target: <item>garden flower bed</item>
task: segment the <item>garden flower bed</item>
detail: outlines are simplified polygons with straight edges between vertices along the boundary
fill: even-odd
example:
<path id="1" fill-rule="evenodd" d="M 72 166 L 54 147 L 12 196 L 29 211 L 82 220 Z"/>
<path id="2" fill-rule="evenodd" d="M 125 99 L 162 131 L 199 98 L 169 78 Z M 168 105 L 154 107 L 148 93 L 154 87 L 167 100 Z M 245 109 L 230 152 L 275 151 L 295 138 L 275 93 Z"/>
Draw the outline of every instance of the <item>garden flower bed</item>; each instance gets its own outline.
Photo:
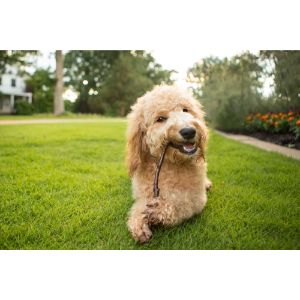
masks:
<path id="1" fill-rule="evenodd" d="M 285 146 L 300 149 L 300 112 L 276 113 L 269 112 L 265 114 L 257 113 L 251 114 L 246 117 L 244 126 L 245 134 L 264 140 Z"/>

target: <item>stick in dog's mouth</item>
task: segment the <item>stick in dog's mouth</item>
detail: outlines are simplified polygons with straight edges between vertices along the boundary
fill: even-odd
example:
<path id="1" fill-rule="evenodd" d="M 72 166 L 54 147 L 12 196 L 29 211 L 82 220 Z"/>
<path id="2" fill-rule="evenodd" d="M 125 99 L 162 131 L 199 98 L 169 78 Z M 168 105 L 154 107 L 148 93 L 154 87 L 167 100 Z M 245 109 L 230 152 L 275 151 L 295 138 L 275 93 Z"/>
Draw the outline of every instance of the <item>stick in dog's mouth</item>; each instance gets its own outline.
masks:
<path id="1" fill-rule="evenodd" d="M 154 198 L 160 197 L 159 196 L 159 191 L 158 182 L 159 176 L 164 159 L 167 149 L 170 146 L 176 149 L 185 154 L 190 155 L 194 154 L 197 150 L 198 147 L 197 147 L 196 143 L 189 143 L 175 144 L 170 142 L 164 146 L 163 150 L 158 163 L 154 179 L 153 188 L 153 194 Z M 205 162 L 204 152 L 202 148 L 201 149 L 201 156 Z"/>
<path id="2" fill-rule="evenodd" d="M 165 145 L 159 160 L 156 171 L 154 179 L 153 188 L 153 194 L 154 198 L 157 198 L 159 196 L 159 192 L 158 181 L 161 168 L 164 160 L 165 154 L 167 149 L 170 144 L 169 143 Z"/>

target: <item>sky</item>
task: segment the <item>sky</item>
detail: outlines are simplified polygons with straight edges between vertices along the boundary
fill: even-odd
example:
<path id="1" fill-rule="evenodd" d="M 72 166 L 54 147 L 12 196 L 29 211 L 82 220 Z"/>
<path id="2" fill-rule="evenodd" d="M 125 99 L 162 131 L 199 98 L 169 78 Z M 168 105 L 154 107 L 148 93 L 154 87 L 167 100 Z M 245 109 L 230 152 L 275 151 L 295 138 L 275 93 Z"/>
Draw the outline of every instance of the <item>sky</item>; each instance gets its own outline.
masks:
<path id="1" fill-rule="evenodd" d="M 187 70 L 202 59 L 209 56 L 216 56 L 220 58 L 231 57 L 243 51 L 236 51 L 228 49 L 211 50 L 194 48 L 182 49 L 176 49 L 161 49 L 149 50 L 152 54 L 158 63 L 162 65 L 166 69 L 171 69 L 177 71 L 173 78 L 177 84 L 185 88 L 189 87 L 191 84 L 185 81 L 186 77 Z M 45 68 L 49 66 L 53 69 L 55 68 L 55 64 L 54 51 L 41 51 L 42 55 L 37 59 L 37 66 Z M 266 96 L 270 94 L 273 90 L 272 85 L 273 82 L 271 78 L 266 78 L 263 89 L 263 94 Z M 64 96 L 72 101 L 76 100 L 74 92 L 67 91 Z M 250 51 L 256 54 L 259 52 L 257 51 Z"/>
<path id="2" fill-rule="evenodd" d="M 210 55 L 217 56 L 221 58 L 230 57 L 238 53 L 237 51 L 227 50 L 216 50 L 212 51 L 206 50 L 200 50 L 195 48 L 193 49 L 187 49 L 183 51 L 182 49 L 174 50 L 167 49 L 163 49 L 149 50 L 155 58 L 164 68 L 169 69 L 173 69 L 177 71 L 178 75 L 176 79 L 184 79 L 188 68 L 192 67 L 194 63 L 198 62 L 202 59 Z M 42 55 L 38 59 L 38 66 L 42 67 L 46 67 L 50 65 L 53 69 L 55 65 L 55 61 L 53 53 L 55 51 L 41 51 Z"/>
<path id="3" fill-rule="evenodd" d="M 221 58 L 221 59 L 227 57 L 229 58 L 242 52 L 244 50 L 221 49 L 209 50 L 205 49 L 192 48 L 183 50 L 182 49 L 174 50 L 164 49 L 150 51 L 156 59 L 164 68 L 169 69 L 175 69 L 178 73 L 174 77 L 177 84 L 186 88 L 192 85 L 186 81 L 186 76 L 187 70 L 202 59 L 211 56 L 215 56 Z M 264 83 L 262 92 L 266 96 L 271 94 L 273 90 L 272 83 L 273 85 L 273 78 L 264 78 Z M 251 52 L 257 55 L 259 54 L 259 50 L 252 50 Z"/>
<path id="4" fill-rule="evenodd" d="M 185 79 L 187 70 L 202 59 L 209 56 L 218 56 L 219 58 L 230 57 L 238 53 L 237 51 L 227 50 L 215 50 L 211 51 L 207 50 L 204 50 L 193 48 L 183 50 L 181 49 L 175 50 L 164 49 L 150 51 L 156 59 L 158 63 L 160 63 L 164 68 L 169 69 L 173 69 L 178 72 L 175 78 L 177 82 L 181 85 L 187 85 Z"/>

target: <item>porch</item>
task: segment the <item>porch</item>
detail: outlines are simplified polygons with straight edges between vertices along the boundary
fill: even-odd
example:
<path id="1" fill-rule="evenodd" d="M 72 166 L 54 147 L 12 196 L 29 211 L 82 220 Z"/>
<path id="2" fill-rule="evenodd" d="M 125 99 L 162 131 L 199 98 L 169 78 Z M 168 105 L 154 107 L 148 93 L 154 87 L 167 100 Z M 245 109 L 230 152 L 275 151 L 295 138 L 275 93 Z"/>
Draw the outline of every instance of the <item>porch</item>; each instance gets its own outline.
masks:
<path id="1" fill-rule="evenodd" d="M 10 114 L 15 112 L 15 103 L 18 101 L 26 101 L 31 104 L 32 102 L 32 93 L 25 92 L 13 93 L 10 94 L 2 92 L 0 96 L 0 114 Z"/>

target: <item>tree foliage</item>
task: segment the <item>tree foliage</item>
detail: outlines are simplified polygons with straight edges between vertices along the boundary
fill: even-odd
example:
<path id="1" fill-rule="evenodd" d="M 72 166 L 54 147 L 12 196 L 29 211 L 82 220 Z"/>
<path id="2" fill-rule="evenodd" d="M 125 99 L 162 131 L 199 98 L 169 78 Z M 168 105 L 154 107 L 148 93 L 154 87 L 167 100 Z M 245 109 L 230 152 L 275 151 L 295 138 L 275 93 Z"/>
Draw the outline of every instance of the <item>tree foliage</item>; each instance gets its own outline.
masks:
<path id="1" fill-rule="evenodd" d="M 38 51 L 32 50 L 25 51 L 21 50 L 0 50 L 0 73 L 4 73 L 5 71 L 6 66 L 10 65 L 21 66 L 25 66 L 30 64 L 28 60 L 27 59 L 29 55 L 35 55 L 39 52 Z"/>
<path id="2" fill-rule="evenodd" d="M 274 76 L 276 98 L 275 102 L 279 104 L 284 104 L 280 106 L 285 106 L 287 110 L 295 110 L 300 109 L 300 51 L 288 51 L 270 50 L 260 51 L 260 55 L 264 60 L 269 60 L 274 63 L 275 67 L 276 68 L 272 68 L 268 71 L 269 75 Z"/>
<path id="3" fill-rule="evenodd" d="M 234 130 L 242 128 L 244 119 L 246 115 L 254 110 L 258 107 L 261 97 L 260 91 L 262 84 L 260 80 L 262 68 L 258 61 L 258 57 L 248 52 L 238 55 L 228 59 L 221 59 L 213 57 L 204 58 L 202 62 L 196 64 L 189 70 L 188 75 L 189 79 L 197 84 L 194 90 L 195 95 L 199 98 L 205 107 L 209 119 L 214 127 L 226 130 Z"/>
<path id="4" fill-rule="evenodd" d="M 38 69 L 27 79 L 26 83 L 27 87 L 27 91 L 31 92 L 33 95 L 33 104 L 35 112 L 39 112 L 40 113 L 45 112 L 49 113 L 53 111 L 53 106 L 54 88 L 55 80 L 53 72 L 48 69 Z"/>
<path id="5" fill-rule="evenodd" d="M 71 51 L 66 54 L 65 65 L 69 70 L 65 73 L 69 78 L 68 84 L 72 86 L 79 94 L 79 96 L 75 104 L 75 110 L 82 112 L 88 112 L 124 116 L 128 112 L 131 105 L 135 102 L 136 98 L 140 96 L 155 85 L 163 82 L 170 83 L 172 71 L 164 70 L 154 59 L 151 54 L 144 51 Z"/>
<path id="6" fill-rule="evenodd" d="M 102 85 L 104 80 L 105 80 L 112 65 L 119 55 L 119 51 L 86 51 L 76 50 L 74 51 L 70 51 L 65 55 L 66 81 L 66 85 L 70 86 L 77 91 L 79 95 L 74 107 L 76 111 L 84 113 L 91 112 L 88 102 L 91 95 L 89 95 L 89 91 L 95 91 L 95 94 Z"/>

